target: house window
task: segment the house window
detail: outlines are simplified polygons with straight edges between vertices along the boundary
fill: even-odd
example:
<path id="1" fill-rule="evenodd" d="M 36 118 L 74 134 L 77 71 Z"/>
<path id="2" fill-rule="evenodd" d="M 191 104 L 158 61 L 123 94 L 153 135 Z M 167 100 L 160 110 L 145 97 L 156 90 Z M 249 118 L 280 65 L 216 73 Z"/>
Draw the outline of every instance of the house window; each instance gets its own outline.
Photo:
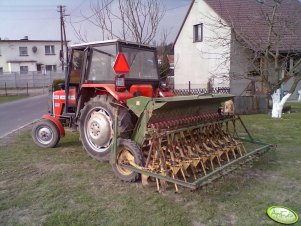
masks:
<path id="1" fill-rule="evenodd" d="M 195 25 L 193 26 L 194 40 L 192 41 L 197 42 L 202 42 L 203 40 L 203 25 L 202 23 L 200 24 Z"/>
<path id="2" fill-rule="evenodd" d="M 46 67 L 46 71 L 52 71 L 56 72 L 57 68 L 56 69 L 56 65 L 46 65 L 45 69 Z"/>
<path id="3" fill-rule="evenodd" d="M 19 50 L 20 56 L 28 56 L 28 52 L 27 47 L 19 47 Z"/>
<path id="4" fill-rule="evenodd" d="M 28 66 L 20 66 L 20 73 L 23 74 L 27 74 L 28 72 Z"/>
<path id="5" fill-rule="evenodd" d="M 45 55 L 55 55 L 55 46 L 53 45 L 46 45 L 45 48 Z"/>

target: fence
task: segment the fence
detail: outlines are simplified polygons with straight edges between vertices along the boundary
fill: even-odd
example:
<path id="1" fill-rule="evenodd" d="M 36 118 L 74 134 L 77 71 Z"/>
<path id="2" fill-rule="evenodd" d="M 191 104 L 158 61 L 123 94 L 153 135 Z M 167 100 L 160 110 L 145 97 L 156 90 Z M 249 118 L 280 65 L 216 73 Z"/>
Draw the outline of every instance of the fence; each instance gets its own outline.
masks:
<path id="1" fill-rule="evenodd" d="M 5 73 L 0 75 L 0 96 L 16 95 L 34 95 L 43 94 L 48 92 L 48 87 L 52 84 L 53 80 L 58 79 L 64 79 L 64 75 L 63 72 L 47 72 L 47 74 L 43 74 L 35 72 L 29 72 L 25 74 L 15 73 Z"/>
<path id="2" fill-rule="evenodd" d="M 267 113 L 268 111 L 268 101 L 267 96 L 264 96 L 254 95 L 252 96 L 235 96 L 234 99 L 235 113 L 238 114 L 250 114 Z M 173 91 L 176 96 L 187 95 L 200 95 L 208 93 L 223 94 L 229 94 L 230 92 L 230 88 L 228 87 L 216 87 L 208 90 L 207 88 L 195 89 L 173 89 Z"/>
<path id="3" fill-rule="evenodd" d="M 216 87 L 208 90 L 207 88 L 193 89 L 187 88 L 189 89 L 173 89 L 173 93 L 177 96 L 195 95 L 200 95 L 208 93 L 221 94 L 229 94 L 230 92 L 230 88 L 228 87 Z"/>
<path id="4" fill-rule="evenodd" d="M 234 101 L 235 111 L 236 114 L 253 114 L 264 113 L 262 114 L 268 113 L 268 100 L 267 96 L 260 96 L 254 95 L 256 96 L 238 96 L 234 97 Z"/>

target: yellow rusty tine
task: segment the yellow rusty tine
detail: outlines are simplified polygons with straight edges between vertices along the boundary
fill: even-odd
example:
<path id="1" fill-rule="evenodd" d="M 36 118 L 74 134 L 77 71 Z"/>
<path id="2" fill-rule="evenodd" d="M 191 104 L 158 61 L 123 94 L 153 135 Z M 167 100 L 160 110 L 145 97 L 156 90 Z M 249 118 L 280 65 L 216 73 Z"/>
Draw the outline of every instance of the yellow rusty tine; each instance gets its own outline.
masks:
<path id="1" fill-rule="evenodd" d="M 222 155 L 226 154 L 227 157 L 227 150 L 223 147 L 221 145 L 217 145 L 213 140 L 210 140 L 210 142 L 214 149 L 216 149 L 217 154 L 218 153 L 220 160 L 222 156 Z"/>
<path id="2" fill-rule="evenodd" d="M 195 165 L 196 168 L 199 163 L 201 163 L 201 165 L 205 175 L 206 175 L 206 172 L 204 164 L 208 159 L 208 158 L 207 154 L 205 157 L 205 155 L 198 145 L 195 142 L 194 145 L 196 152 L 197 150 L 197 155 L 200 157 L 198 158 L 199 160 L 198 164 L 192 163 Z"/>
<path id="3" fill-rule="evenodd" d="M 186 149 L 186 156 L 189 160 L 191 164 L 190 165 L 193 171 L 194 169 L 192 168 L 196 168 L 200 161 L 200 157 L 195 153 L 193 152 L 192 147 L 192 139 L 190 143 L 189 143 L 184 140 L 186 140 L 188 139 L 189 133 L 187 133 L 187 137 L 185 137 L 184 133 L 181 133 L 181 138 L 183 151 L 184 150 Z M 187 145 L 183 145 L 184 141 L 185 143 Z M 196 177 L 195 174 L 194 176 Z"/>
<path id="4" fill-rule="evenodd" d="M 167 137 L 168 145 L 168 150 L 170 155 L 171 161 L 175 164 L 177 164 L 181 169 L 182 165 L 183 164 L 181 164 L 179 159 L 177 158 L 176 160 L 175 154 L 176 154 L 174 146 L 173 147 L 171 139 L 168 135 Z"/>
<path id="5" fill-rule="evenodd" d="M 184 172 L 182 167 L 181 166 L 180 171 L 185 182 L 187 182 L 187 180 Z"/>
<path id="6" fill-rule="evenodd" d="M 203 161 L 201 161 L 201 164 L 204 174 L 207 175 L 205 167 Z"/>
<path id="7" fill-rule="evenodd" d="M 142 185 L 144 186 L 148 186 L 149 184 L 148 180 L 149 176 L 142 174 L 141 177 Z"/>
<path id="8" fill-rule="evenodd" d="M 236 159 L 235 148 L 236 148 L 229 138 L 226 136 L 223 137 L 223 138 L 228 144 L 229 145 L 232 147 L 231 150 L 232 153 L 235 159 Z"/>
<path id="9" fill-rule="evenodd" d="M 206 150 L 210 151 L 212 154 L 210 159 L 212 170 L 214 170 L 213 161 L 214 158 L 216 158 L 218 162 L 219 166 L 221 166 L 220 158 L 219 157 L 219 153 L 218 153 L 213 149 L 207 146 L 206 143 L 203 143 L 203 147 L 204 146 Z"/>
<path id="10" fill-rule="evenodd" d="M 184 150 L 185 150 L 184 146 L 181 142 L 181 138 L 180 140 L 180 142 L 178 137 L 179 135 L 178 133 L 174 138 L 176 146 L 176 149 L 179 150 L 180 155 L 181 159 L 182 162 L 186 162 L 185 163 L 186 166 L 188 163 L 188 167 L 185 169 L 187 169 L 192 161 L 187 159 L 189 158 L 184 154 Z"/>
<path id="11" fill-rule="evenodd" d="M 247 154 L 247 152 L 245 146 L 244 147 L 243 143 L 241 143 L 242 148 L 244 153 Z"/>
<path id="12" fill-rule="evenodd" d="M 157 178 L 155 178 L 157 187 L 157 191 L 160 193 L 161 192 L 160 189 L 159 179 Z"/>
<path id="13" fill-rule="evenodd" d="M 172 177 L 175 179 L 178 172 L 180 171 L 181 167 L 181 166 L 177 164 L 178 165 L 169 165 L 169 166 L 171 170 Z M 178 189 L 177 184 L 173 184 L 175 185 L 176 192 L 178 192 Z"/>
<path id="14" fill-rule="evenodd" d="M 216 141 L 219 143 L 222 147 L 223 146 L 224 151 L 225 149 L 226 158 L 227 156 L 227 161 L 230 162 L 229 154 L 227 154 L 231 151 L 231 147 L 227 146 L 223 141 L 222 143 L 222 139 L 221 141 L 220 139 Z"/>
<path id="15" fill-rule="evenodd" d="M 155 141 L 153 143 L 152 140 L 149 140 L 149 151 L 147 155 L 147 158 L 145 166 L 147 168 L 149 164 L 150 160 L 153 150 L 153 146 Z"/>
<path id="16" fill-rule="evenodd" d="M 234 143 L 236 144 L 239 149 L 239 151 L 242 157 L 242 155 L 243 155 L 241 151 L 242 148 L 244 150 L 242 151 L 246 154 L 247 154 L 246 150 L 242 142 L 237 140 L 233 138 Z"/>
<path id="17" fill-rule="evenodd" d="M 176 192 L 178 193 L 179 192 L 178 187 L 176 183 L 174 183 Z M 173 173 L 172 175 L 173 179 L 175 179 L 175 175 Z"/>
<path id="18" fill-rule="evenodd" d="M 229 137 L 225 138 L 231 143 L 232 143 L 232 144 L 237 150 L 241 157 L 242 155 L 243 157 L 243 154 L 241 150 L 241 146 L 245 154 L 247 153 L 243 144 L 241 141 L 237 141 L 235 138 L 227 136 Z"/>
<path id="19" fill-rule="evenodd" d="M 193 153 L 191 145 L 191 141 L 189 144 L 187 140 L 188 140 L 189 132 L 187 132 L 187 136 L 184 135 L 184 132 L 180 132 L 180 137 L 181 145 L 183 149 L 184 152 L 185 150 L 185 155 L 188 160 L 187 160 L 189 164 L 187 168 L 190 166 L 191 169 L 193 174 L 194 179 L 197 179 L 196 172 L 197 171 L 196 167 L 198 164 L 200 160 L 200 158 L 199 158 Z"/>
<path id="20" fill-rule="evenodd" d="M 210 155 L 210 159 L 209 157 L 210 161 L 212 170 L 214 170 L 214 166 L 212 161 L 215 157 L 216 156 Z M 203 146 L 209 153 L 211 149 L 204 143 L 203 142 Z M 213 156 L 214 158 L 212 158 Z"/>
<path id="21" fill-rule="evenodd" d="M 159 139 L 158 146 L 158 154 L 160 161 L 161 165 L 161 169 L 162 171 L 166 171 L 167 170 L 166 163 L 165 153 L 163 151 L 161 146 L 162 140 L 162 138 L 161 137 L 157 138 Z"/>

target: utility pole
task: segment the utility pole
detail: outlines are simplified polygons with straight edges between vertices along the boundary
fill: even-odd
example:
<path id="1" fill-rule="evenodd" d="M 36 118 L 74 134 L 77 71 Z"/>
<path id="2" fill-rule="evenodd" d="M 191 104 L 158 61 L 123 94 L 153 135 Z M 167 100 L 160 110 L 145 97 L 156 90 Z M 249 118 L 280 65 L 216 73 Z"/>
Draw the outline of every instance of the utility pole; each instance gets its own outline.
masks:
<path id="1" fill-rule="evenodd" d="M 61 42 L 60 59 L 62 63 L 62 70 L 64 70 L 64 66 L 66 66 L 68 61 L 68 46 L 66 38 L 65 24 L 65 20 L 64 20 L 66 16 L 70 16 L 65 14 L 66 8 L 66 6 L 60 5 L 58 7 L 58 11 L 60 14 L 60 24 Z M 64 51 L 64 46 L 65 48 L 65 54 Z"/>

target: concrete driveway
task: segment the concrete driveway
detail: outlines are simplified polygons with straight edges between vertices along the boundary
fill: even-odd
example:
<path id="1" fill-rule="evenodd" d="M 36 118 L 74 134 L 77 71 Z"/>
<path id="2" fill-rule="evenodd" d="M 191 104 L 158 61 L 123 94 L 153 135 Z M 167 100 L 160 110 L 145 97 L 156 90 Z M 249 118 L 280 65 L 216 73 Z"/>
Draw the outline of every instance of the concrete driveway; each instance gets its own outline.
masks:
<path id="1" fill-rule="evenodd" d="M 47 113 L 48 108 L 47 103 L 48 105 L 48 94 L 44 94 L 46 95 L 37 96 L 6 103 L 0 104 L 0 138 L 2 138 L 8 134 L 20 128 L 25 126 L 34 121 L 40 118 L 43 114 Z"/>

